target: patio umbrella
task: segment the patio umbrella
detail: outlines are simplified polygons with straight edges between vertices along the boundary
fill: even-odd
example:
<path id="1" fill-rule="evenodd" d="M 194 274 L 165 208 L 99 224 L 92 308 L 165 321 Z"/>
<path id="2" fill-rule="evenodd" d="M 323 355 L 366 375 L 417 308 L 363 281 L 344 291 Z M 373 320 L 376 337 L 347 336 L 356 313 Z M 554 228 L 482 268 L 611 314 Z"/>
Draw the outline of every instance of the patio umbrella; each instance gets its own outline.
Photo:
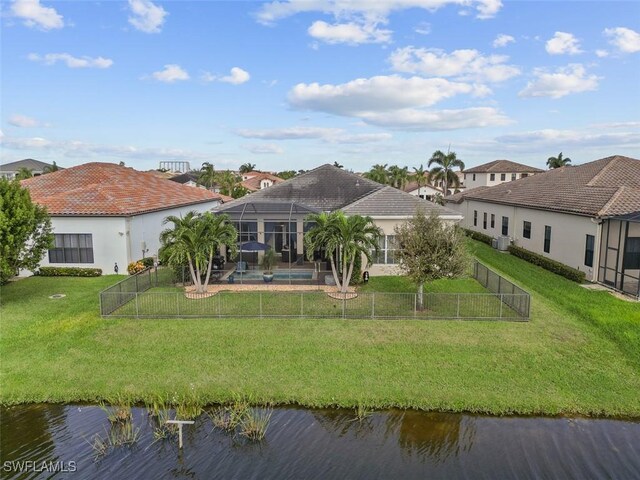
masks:
<path id="1" fill-rule="evenodd" d="M 250 252 L 265 251 L 272 247 L 270 245 L 263 243 L 255 241 L 247 241 L 249 242 L 239 243 L 239 251 Z"/>

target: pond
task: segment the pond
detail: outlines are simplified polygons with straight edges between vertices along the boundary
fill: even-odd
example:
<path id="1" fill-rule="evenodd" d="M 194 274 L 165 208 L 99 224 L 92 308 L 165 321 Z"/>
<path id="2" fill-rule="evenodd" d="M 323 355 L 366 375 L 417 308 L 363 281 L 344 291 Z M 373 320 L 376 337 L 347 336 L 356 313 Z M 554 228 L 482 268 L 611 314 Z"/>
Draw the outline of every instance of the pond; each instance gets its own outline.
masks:
<path id="1" fill-rule="evenodd" d="M 473 415 L 400 411 L 375 412 L 359 422 L 351 410 L 313 410 L 293 408 L 275 408 L 264 441 L 250 442 L 214 429 L 208 416 L 202 415 L 193 426 L 185 426 L 184 449 L 180 451 L 175 440 L 154 441 L 150 418 L 144 408 L 133 408 L 133 424 L 141 428 L 138 442 L 130 447 L 118 447 L 97 460 L 90 441 L 95 434 L 105 435 L 110 426 L 106 413 L 96 406 L 36 404 L 1 409 L 0 443 L 2 478 L 51 478 L 53 468 L 63 468 L 71 473 L 59 473 L 56 478 L 335 478 L 580 478 L 640 478 L 640 422 L 631 421 L 573 418 L 486 417 Z M 18 473 L 19 462 L 32 461 L 24 472 Z"/>

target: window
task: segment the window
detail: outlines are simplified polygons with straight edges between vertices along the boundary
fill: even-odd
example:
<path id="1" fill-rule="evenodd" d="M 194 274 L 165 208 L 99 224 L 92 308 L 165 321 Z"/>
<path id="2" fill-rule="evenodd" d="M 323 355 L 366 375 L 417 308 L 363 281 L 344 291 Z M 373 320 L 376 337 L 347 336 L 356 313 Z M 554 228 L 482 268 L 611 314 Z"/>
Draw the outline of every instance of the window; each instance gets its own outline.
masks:
<path id="1" fill-rule="evenodd" d="M 495 214 L 491 214 L 491 221 L 490 225 L 492 229 L 495 228 Z"/>
<path id="2" fill-rule="evenodd" d="M 593 265 L 595 238 L 593 235 L 588 235 L 587 233 L 586 237 L 585 256 L 584 264 L 587 266 L 592 267 Z"/>
<path id="3" fill-rule="evenodd" d="M 238 241 L 240 242 L 257 241 L 258 237 L 257 232 L 257 222 L 251 221 L 245 221 L 241 222 L 233 222 L 233 224 L 236 229 L 238 233 Z"/>
<path id="4" fill-rule="evenodd" d="M 55 234 L 54 243 L 55 247 L 49 250 L 49 263 L 94 263 L 94 258 L 92 240 L 92 234 Z"/>
<path id="5" fill-rule="evenodd" d="M 507 236 L 508 234 L 508 230 L 509 218 L 505 216 L 503 216 L 502 219 L 502 235 Z"/>
<path id="6" fill-rule="evenodd" d="M 544 241 L 544 252 L 548 253 L 550 252 L 551 232 L 551 227 L 549 226 L 545 226 Z"/>
<path id="7" fill-rule="evenodd" d="M 625 250 L 623 264 L 623 269 L 640 269 L 640 237 L 628 237 L 625 244 Z"/>
<path id="8" fill-rule="evenodd" d="M 513 173 L 511 175 L 511 181 L 512 181 L 516 180 L 517 176 L 517 174 Z"/>
<path id="9" fill-rule="evenodd" d="M 476 179 L 476 174 L 473 174 L 473 181 L 477 180 Z"/>
<path id="10" fill-rule="evenodd" d="M 495 173 L 491 173 L 490 176 L 490 181 L 495 181 Z"/>
<path id="11" fill-rule="evenodd" d="M 503 173 L 501 175 L 501 181 L 505 181 L 506 179 L 506 175 L 507 174 Z"/>
<path id="12" fill-rule="evenodd" d="M 483 229 L 487 230 L 487 214 L 485 211 L 483 214 Z"/>
<path id="13" fill-rule="evenodd" d="M 529 239 L 531 238 L 531 222 L 525 221 L 523 223 L 523 237 Z"/>
<path id="14" fill-rule="evenodd" d="M 473 221 L 473 225 L 476 226 L 477 226 L 478 216 L 478 211 L 476 210 L 474 210 Z"/>
<path id="15" fill-rule="evenodd" d="M 264 223 L 265 227 L 265 243 L 269 245 L 274 249 L 276 253 L 280 253 L 284 251 L 295 252 L 297 251 L 297 222 L 293 221 L 289 223 L 285 221 L 267 221 Z"/>
<path id="16" fill-rule="evenodd" d="M 464 174 L 464 180 L 466 180 L 466 174 Z"/>
<path id="17" fill-rule="evenodd" d="M 397 249 L 395 239 L 395 235 L 388 235 L 379 237 L 379 251 L 375 259 L 374 263 L 381 264 L 395 264 L 398 262 L 395 258 L 395 252 Z"/>
<path id="18" fill-rule="evenodd" d="M 522 178 L 528 177 L 528 173 L 522 173 L 521 175 L 521 179 Z"/>

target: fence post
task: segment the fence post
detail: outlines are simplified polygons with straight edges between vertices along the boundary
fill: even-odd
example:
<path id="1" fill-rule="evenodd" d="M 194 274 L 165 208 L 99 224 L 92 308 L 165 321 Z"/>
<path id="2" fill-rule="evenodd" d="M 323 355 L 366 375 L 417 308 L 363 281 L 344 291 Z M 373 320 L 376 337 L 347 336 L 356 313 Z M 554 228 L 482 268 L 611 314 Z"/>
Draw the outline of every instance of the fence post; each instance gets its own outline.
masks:
<path id="1" fill-rule="evenodd" d="M 414 304 L 413 315 L 415 319 L 417 316 L 417 294 L 413 293 L 414 299 Z M 423 296 L 422 298 L 423 302 L 423 306 L 422 306 L 424 309 L 424 303 L 425 295 L 423 291 Z"/>
<path id="2" fill-rule="evenodd" d="M 301 292 L 300 297 L 300 316 L 301 318 L 304 317 L 304 294 L 305 293 Z"/>
<path id="3" fill-rule="evenodd" d="M 501 280 L 502 278 L 499 274 L 498 276 L 498 292 L 496 293 L 502 293 L 501 290 Z"/>
<path id="4" fill-rule="evenodd" d="M 138 280 L 138 275 L 136 274 L 134 274 L 135 286 L 135 291 L 137 292 L 139 291 Z"/>
<path id="5" fill-rule="evenodd" d="M 179 315 L 179 292 L 176 292 L 176 315 Z"/>
<path id="6" fill-rule="evenodd" d="M 456 316 L 459 320 L 460 316 L 460 293 L 457 293 L 457 305 Z"/>
<path id="7" fill-rule="evenodd" d="M 259 318 L 263 319 L 263 315 L 262 298 L 262 292 L 259 292 Z"/>
<path id="8" fill-rule="evenodd" d="M 375 317 L 375 293 L 376 292 L 372 293 L 372 302 L 371 309 L 372 307 L 371 314 L 371 318 L 374 319 Z"/>
<path id="9" fill-rule="evenodd" d="M 342 317 L 343 319 L 346 318 L 345 314 L 346 298 L 346 294 L 343 294 L 342 303 Z"/>
<path id="10" fill-rule="evenodd" d="M 223 291 L 219 291 L 217 295 L 218 297 L 218 318 L 222 317 L 221 316 L 221 307 Z"/>
<path id="11" fill-rule="evenodd" d="M 138 298 L 138 294 L 136 291 L 135 295 L 135 299 L 136 313 L 136 318 L 139 318 L 139 311 Z"/>
<path id="12" fill-rule="evenodd" d="M 502 318 L 503 306 L 503 295 L 504 294 L 500 293 L 500 303 L 499 318 Z"/>

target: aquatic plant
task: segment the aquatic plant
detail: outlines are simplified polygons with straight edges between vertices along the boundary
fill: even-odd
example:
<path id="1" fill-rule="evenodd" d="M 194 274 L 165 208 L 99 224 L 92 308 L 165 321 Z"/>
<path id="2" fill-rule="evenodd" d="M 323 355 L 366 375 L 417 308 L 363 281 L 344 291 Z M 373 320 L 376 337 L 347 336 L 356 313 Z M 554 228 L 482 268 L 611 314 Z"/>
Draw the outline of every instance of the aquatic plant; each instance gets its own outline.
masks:
<path id="1" fill-rule="evenodd" d="M 273 411 L 272 409 L 258 409 L 250 408 L 245 413 L 239 425 L 240 434 L 250 440 L 255 441 L 259 441 L 264 439 Z"/>
<path id="2" fill-rule="evenodd" d="M 187 394 L 181 395 L 174 394 L 173 400 L 173 404 L 175 407 L 176 419 L 185 420 L 191 420 L 195 419 L 201 415 L 203 411 L 204 402 L 202 400 L 198 395 L 193 384 L 191 384 Z"/>
<path id="3" fill-rule="evenodd" d="M 373 411 L 369 409 L 366 405 L 360 403 L 356 406 L 355 411 L 355 418 L 352 419 L 352 421 L 357 421 L 361 422 L 372 415 Z"/>
<path id="4" fill-rule="evenodd" d="M 131 421 L 132 417 L 131 406 L 131 402 L 129 398 L 122 394 L 117 394 L 106 402 L 102 401 L 99 404 L 100 408 L 105 412 L 110 423 L 114 424 L 119 423 L 125 423 Z"/>
<path id="5" fill-rule="evenodd" d="M 132 422 L 114 423 L 108 431 L 105 427 L 105 435 L 104 437 L 99 434 L 95 434 L 89 443 L 93 449 L 96 459 L 106 455 L 111 450 L 120 447 L 130 447 L 136 444 L 140 437 L 140 427 L 136 427 Z"/>

